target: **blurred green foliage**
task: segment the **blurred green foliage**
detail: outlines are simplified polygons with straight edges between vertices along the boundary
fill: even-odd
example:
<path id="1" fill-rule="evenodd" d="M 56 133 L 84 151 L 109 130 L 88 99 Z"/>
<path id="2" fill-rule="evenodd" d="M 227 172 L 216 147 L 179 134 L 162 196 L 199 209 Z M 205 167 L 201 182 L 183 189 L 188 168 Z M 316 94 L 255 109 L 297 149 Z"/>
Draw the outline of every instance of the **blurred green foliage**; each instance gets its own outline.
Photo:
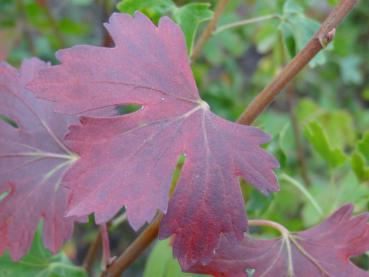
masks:
<path id="1" fill-rule="evenodd" d="M 172 276 L 179 277 L 200 277 L 200 275 L 182 273 L 182 272 L 178 263 L 173 257 L 171 246 L 168 240 L 164 240 L 162 241 L 158 241 L 155 246 L 147 262 L 143 276 L 144 277 L 153 277 L 151 276 L 160 277 L 174 277 Z"/>
<path id="2" fill-rule="evenodd" d="M 54 255 L 44 248 L 41 237 L 41 232 L 37 232 L 31 248 L 28 254 L 22 258 L 19 262 L 13 262 L 7 254 L 1 257 L 0 258 L 0 276 L 5 277 L 28 277 L 32 276 L 45 277 L 86 277 L 87 275 L 83 268 L 74 266 L 64 253 L 60 253 Z"/>
<path id="3" fill-rule="evenodd" d="M 257 120 L 254 124 L 272 135 L 272 141 L 265 147 L 277 157 L 282 165 L 277 176 L 289 175 L 291 179 L 281 178 L 281 191 L 266 197 L 249 186 L 242 185 L 248 217 L 275 220 L 291 230 L 300 230 L 318 223 L 342 204 L 350 202 L 354 203 L 356 212 L 367 211 L 369 202 L 369 66 L 369 31 L 367 24 L 369 17 L 369 6 L 366 1 L 361 1 L 350 15 L 338 29 L 333 43 L 320 53 L 296 79 L 287 92 L 280 95 L 276 100 Z M 191 65 L 202 97 L 215 113 L 234 121 L 249 103 L 310 39 L 337 0 L 275 0 L 267 1 L 245 0 L 231 0 L 217 27 L 227 26 L 245 19 L 267 17 L 267 19 L 214 33 L 203 49 L 201 58 Z M 124 0 L 120 1 L 78 0 L 54 1 L 0 0 L 0 58 L 5 58 L 14 65 L 18 65 L 23 58 L 36 55 L 44 59 L 56 62 L 53 54 L 56 50 L 76 44 L 112 45 L 100 22 L 106 22 L 110 13 L 117 10 L 133 14 L 137 10 L 147 14 L 156 24 L 161 16 L 169 16 L 179 24 L 184 31 L 188 49 L 190 54 L 197 37 L 213 14 L 215 1 L 167 0 Z M 178 265 L 173 259 L 167 242 L 159 242 L 148 259 L 145 276 L 181 276 Z M 259 236 L 270 237 L 270 231 L 251 230 Z M 368 257 L 361 257 L 360 265 L 368 264 Z M 303 193 L 296 183 L 302 185 L 308 193 Z M 143 260 L 139 260 L 134 267 L 142 267 Z"/>

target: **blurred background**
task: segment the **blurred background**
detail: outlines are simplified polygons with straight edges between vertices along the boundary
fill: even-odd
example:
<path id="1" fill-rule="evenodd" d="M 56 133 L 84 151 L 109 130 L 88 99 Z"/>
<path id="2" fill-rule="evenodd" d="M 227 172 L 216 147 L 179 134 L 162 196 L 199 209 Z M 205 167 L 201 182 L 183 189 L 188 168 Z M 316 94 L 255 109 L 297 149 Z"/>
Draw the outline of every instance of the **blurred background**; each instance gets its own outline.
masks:
<path id="1" fill-rule="evenodd" d="M 354 203 L 356 213 L 368 210 L 369 190 L 369 4 L 363 0 L 337 30 L 333 43 L 320 53 L 264 113 L 254 124 L 272 135 L 272 141 L 265 147 L 277 157 L 282 166 L 278 171 L 282 191 L 266 198 L 248 186 L 242 186 L 249 218 L 261 218 L 277 221 L 293 231 L 304 229 L 317 224 L 345 203 Z M 247 105 L 272 79 L 309 40 L 337 1 L 333 0 L 270 0 L 266 1 L 246 0 L 230 0 L 216 31 L 203 49 L 200 57 L 192 65 L 193 70 L 202 98 L 207 101 L 214 112 L 230 120 L 236 120 Z M 102 25 L 114 11 L 133 13 L 138 8 L 156 22 L 163 14 L 171 17 L 185 30 L 189 54 L 196 39 L 214 10 L 215 1 L 159 0 L 126 0 L 120 1 L 102 0 L 0 0 L 0 59 L 18 67 L 23 59 L 36 56 L 56 64 L 55 51 L 78 44 L 89 44 L 107 47 L 114 45 Z M 148 249 L 124 276 L 192 276 L 180 272 L 178 264 L 172 258 L 168 242 L 162 242 Z M 81 265 L 91 244 L 95 239 L 99 231 L 91 219 L 89 224 L 78 226 L 73 240 L 62 249 L 73 263 Z M 113 255 L 119 255 L 137 235 L 126 221 L 123 212 L 110 230 Z M 256 236 L 269 237 L 276 235 L 272 230 L 251 229 Z M 366 254 L 354 261 L 363 268 L 369 269 L 369 260 Z M 98 276 L 100 265 L 98 257 L 91 274 Z M 246 24 L 243 20 L 256 18 L 252 24 Z"/>

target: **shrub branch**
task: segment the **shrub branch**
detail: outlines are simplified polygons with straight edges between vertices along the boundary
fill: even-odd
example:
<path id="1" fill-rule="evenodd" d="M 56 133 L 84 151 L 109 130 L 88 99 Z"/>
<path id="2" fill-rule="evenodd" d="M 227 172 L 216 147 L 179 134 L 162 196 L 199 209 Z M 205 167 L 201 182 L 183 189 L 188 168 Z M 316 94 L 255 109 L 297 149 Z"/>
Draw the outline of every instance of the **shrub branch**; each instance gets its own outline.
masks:
<path id="1" fill-rule="evenodd" d="M 307 44 L 292 60 L 289 64 L 282 69 L 282 70 L 264 90 L 255 97 L 255 98 L 245 110 L 238 120 L 239 123 L 244 124 L 251 124 L 275 98 L 282 90 L 315 56 L 333 40 L 336 28 L 354 7 L 358 0 L 342 0 L 328 16 L 314 36 Z"/>

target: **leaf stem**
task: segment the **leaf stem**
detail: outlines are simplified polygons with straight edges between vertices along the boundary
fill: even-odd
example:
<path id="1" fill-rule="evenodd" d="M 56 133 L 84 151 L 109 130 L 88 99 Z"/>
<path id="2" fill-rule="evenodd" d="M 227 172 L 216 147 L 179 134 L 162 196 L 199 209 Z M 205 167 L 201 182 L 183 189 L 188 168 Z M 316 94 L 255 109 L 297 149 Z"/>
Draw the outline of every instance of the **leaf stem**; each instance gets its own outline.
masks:
<path id="1" fill-rule="evenodd" d="M 282 69 L 282 70 L 264 90 L 259 94 L 255 98 L 245 110 L 239 119 L 238 122 L 242 124 L 251 124 L 263 111 L 263 110 L 273 102 L 275 98 L 290 81 L 330 42 L 333 40 L 335 29 L 353 8 L 357 2 L 357 0 L 342 0 L 328 16 L 314 36 L 307 44 L 292 60 L 289 64 Z"/>
<path id="2" fill-rule="evenodd" d="M 292 264 L 292 251 L 290 239 L 292 238 L 288 229 L 284 226 L 276 222 L 267 220 L 261 220 L 258 219 L 254 220 L 249 220 L 248 222 L 249 226 L 263 226 L 270 227 L 279 231 L 282 236 L 283 240 L 283 242 L 286 246 L 287 253 L 288 259 L 288 276 L 294 276 L 293 272 L 294 272 Z"/>
<path id="3" fill-rule="evenodd" d="M 286 181 L 297 188 L 310 202 L 318 213 L 319 215 L 323 215 L 323 211 L 321 207 L 315 199 L 303 185 L 299 182 L 293 178 L 288 175 L 284 173 L 280 175 L 280 180 L 284 180 Z"/>
<path id="4" fill-rule="evenodd" d="M 219 34 L 219 33 L 230 29 L 239 27 L 243 26 L 260 22 L 272 19 L 282 19 L 282 17 L 280 15 L 276 14 L 272 14 L 270 15 L 262 16 L 254 18 L 242 20 L 228 24 L 221 26 L 214 31 L 213 34 L 214 35 Z"/>
<path id="5" fill-rule="evenodd" d="M 212 35 L 216 28 L 216 26 L 220 17 L 229 1 L 230 0 L 219 0 L 215 9 L 213 18 L 211 19 L 205 29 L 200 36 L 195 45 L 192 52 L 191 56 L 191 60 L 192 62 L 196 60 L 200 55 L 203 48 L 206 43 Z"/>
<path id="6" fill-rule="evenodd" d="M 284 237 L 288 237 L 289 233 L 290 233 L 288 229 L 282 225 L 276 222 L 268 220 L 256 219 L 252 220 L 249 220 L 248 223 L 249 226 L 263 226 L 270 227 L 280 232 L 280 234 Z"/>
<path id="7" fill-rule="evenodd" d="M 261 220 L 255 219 L 257 220 L 249 220 L 249 226 L 263 226 L 270 227 L 279 231 L 282 236 L 283 240 L 283 242 L 286 246 L 287 253 L 288 259 L 288 272 L 289 272 L 288 276 L 295 276 L 294 274 L 292 258 L 292 252 L 291 243 L 307 258 L 319 268 L 323 273 L 328 273 L 322 267 L 317 260 L 308 253 L 298 242 L 297 237 L 293 234 L 291 234 L 289 230 L 287 228 L 280 224 L 276 222 L 267 220 Z"/>

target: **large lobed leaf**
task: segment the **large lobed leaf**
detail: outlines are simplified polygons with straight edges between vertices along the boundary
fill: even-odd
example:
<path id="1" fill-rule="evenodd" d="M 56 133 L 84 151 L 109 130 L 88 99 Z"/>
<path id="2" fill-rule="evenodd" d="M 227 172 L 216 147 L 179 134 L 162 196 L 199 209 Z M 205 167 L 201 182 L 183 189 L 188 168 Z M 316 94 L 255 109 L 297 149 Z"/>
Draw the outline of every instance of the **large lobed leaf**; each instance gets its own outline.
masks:
<path id="1" fill-rule="evenodd" d="M 28 86 L 41 97 L 56 102 L 58 111 L 72 114 L 89 112 L 123 104 L 137 104 L 142 106 L 140 110 L 128 115 L 113 117 L 82 117 L 80 125 L 72 126 L 68 138 L 68 143 L 81 157 L 68 172 L 64 180 L 71 193 L 68 215 L 80 216 L 94 213 L 97 223 L 106 222 L 125 205 L 131 226 L 137 229 L 153 218 L 158 209 L 166 213 L 161 225 L 160 237 L 165 238 L 175 233 L 174 252 L 185 269 L 198 260 L 207 261 L 217 244 L 220 234 L 241 239 L 247 225 L 239 182 L 242 177 L 265 193 L 279 189 L 272 169 L 278 166 L 278 162 L 259 146 L 269 141 L 269 137 L 258 129 L 229 122 L 211 113 L 207 104 L 200 99 L 188 60 L 184 37 L 179 27 L 166 17 L 162 18 L 157 27 L 142 14 L 138 13 L 133 17 L 126 14 L 114 14 L 106 26 L 115 43 L 115 48 L 107 48 L 88 46 L 78 46 L 57 52 L 61 64 L 41 72 L 39 77 Z M 170 200 L 169 193 L 172 174 L 180 154 L 186 158 L 178 183 Z"/>
<path id="2" fill-rule="evenodd" d="M 361 277 L 368 277 L 368 273 L 357 267 L 350 261 L 350 257 L 364 254 L 369 248 L 369 213 L 366 213 L 352 218 L 353 205 L 347 205 L 342 207 L 321 224 L 305 231 L 286 234 L 280 238 L 267 240 L 263 240 L 246 237 L 241 243 L 223 239 L 210 262 L 205 265 L 197 264 L 188 271 L 192 272 L 212 274 L 214 276 L 232 277 L 247 276 L 246 269 L 254 271 L 254 277 L 273 277 L 277 276 L 302 277 L 318 276 L 327 277 L 346 277 L 350 276 Z"/>
<path id="3" fill-rule="evenodd" d="M 44 228 L 43 237 L 45 245 L 54 253 L 66 239 L 70 238 L 73 228 L 73 218 L 64 218 L 67 201 L 66 190 L 60 186 L 65 170 L 73 163 L 74 156 L 61 142 L 63 137 L 67 130 L 67 126 L 72 123 L 72 118 L 54 113 L 50 103 L 36 98 L 25 88 L 25 84 L 31 80 L 40 69 L 48 68 L 50 66 L 37 59 L 31 59 L 23 62 L 19 71 L 5 63 L 0 63 L 0 115 L 8 120 L 0 120 L 0 255 L 5 250 L 9 250 L 12 258 L 17 260 L 26 253 L 30 246 L 40 218 L 44 220 Z"/>

